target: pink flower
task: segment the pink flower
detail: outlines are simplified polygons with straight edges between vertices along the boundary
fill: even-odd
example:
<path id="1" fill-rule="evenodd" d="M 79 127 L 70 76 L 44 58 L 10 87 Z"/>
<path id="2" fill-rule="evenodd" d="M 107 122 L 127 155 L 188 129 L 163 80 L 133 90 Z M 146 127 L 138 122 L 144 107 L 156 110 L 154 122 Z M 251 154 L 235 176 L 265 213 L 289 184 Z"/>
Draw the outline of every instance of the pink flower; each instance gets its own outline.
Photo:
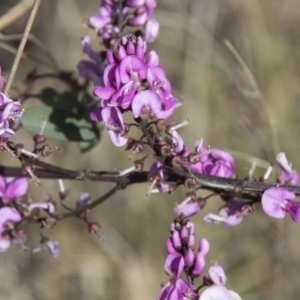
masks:
<path id="1" fill-rule="evenodd" d="M 296 197 L 294 193 L 290 191 L 280 187 L 273 187 L 268 189 L 263 193 L 261 202 L 263 210 L 267 214 L 272 217 L 281 219 L 284 218 L 286 213 L 289 213 L 291 217 L 294 222 L 300 222 L 300 202 L 292 202 Z"/>
<path id="2" fill-rule="evenodd" d="M 3 203 L 7 203 L 13 199 L 16 198 L 23 196 L 26 194 L 28 187 L 28 182 L 26 178 L 4 178 L 0 176 L 0 197 Z"/>
<path id="3" fill-rule="evenodd" d="M 15 223 L 20 222 L 22 218 L 20 214 L 15 208 L 7 207 L 2 207 L 4 208 L 0 208 L 0 236 L 5 229 L 6 229 L 6 225 L 9 223 Z"/>
<path id="4" fill-rule="evenodd" d="M 287 183 L 293 185 L 297 185 L 298 183 L 298 173 L 294 170 L 292 170 L 292 166 L 287 160 L 285 153 L 281 152 L 277 155 L 276 160 L 281 170 L 279 180 L 283 183 Z"/>
<path id="5" fill-rule="evenodd" d="M 154 19 L 151 19 L 146 23 L 145 28 L 145 34 L 144 32 L 145 40 L 150 43 L 154 41 L 158 35 L 159 33 L 159 23 L 158 21 Z"/>

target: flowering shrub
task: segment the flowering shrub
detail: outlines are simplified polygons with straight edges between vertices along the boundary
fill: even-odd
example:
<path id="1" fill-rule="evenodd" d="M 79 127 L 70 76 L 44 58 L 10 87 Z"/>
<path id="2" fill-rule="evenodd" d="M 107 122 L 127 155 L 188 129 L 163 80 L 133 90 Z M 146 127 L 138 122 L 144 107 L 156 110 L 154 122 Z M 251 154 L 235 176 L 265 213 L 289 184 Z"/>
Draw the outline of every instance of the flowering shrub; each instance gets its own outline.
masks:
<path id="1" fill-rule="evenodd" d="M 254 167 L 250 171 L 245 180 L 239 178 L 236 169 L 237 163 L 230 151 L 206 146 L 203 139 L 195 140 L 194 149 L 189 148 L 180 132 L 180 128 L 189 124 L 189 119 L 180 121 L 174 120 L 174 113 L 181 105 L 172 90 L 172 85 L 163 66 L 160 62 L 158 54 L 148 46 L 159 34 L 159 22 L 151 17 L 157 3 L 153 0 L 102 0 L 98 13 L 88 18 L 86 25 L 96 31 L 103 48 L 92 49 L 90 37 L 86 36 L 81 39 L 82 50 L 90 59 L 78 62 L 77 70 L 85 81 L 93 83 L 92 98 L 86 90 L 89 86 L 63 72 L 59 76 L 75 89 L 61 98 L 56 94 L 50 99 L 39 95 L 46 106 L 42 108 L 46 118 L 39 131 L 34 130 L 33 150 L 27 150 L 29 146 L 10 140 L 13 135 L 18 139 L 18 128 L 32 129 L 32 123 L 37 122 L 33 114 L 24 112 L 22 100 L 12 100 L 10 95 L 6 79 L 0 76 L 0 149 L 7 152 L 20 162 L 20 168 L 5 167 L 1 168 L 0 185 L 0 252 L 7 252 L 13 243 L 18 244 L 24 250 L 30 250 L 34 253 L 47 252 L 57 258 L 60 253 L 60 242 L 51 240 L 48 236 L 47 229 L 53 228 L 58 221 L 70 217 L 76 217 L 86 224 L 89 232 L 104 240 L 100 224 L 90 218 L 90 210 L 107 200 L 120 190 L 132 184 L 148 182 L 150 186 L 144 194 L 165 193 L 171 194 L 177 189 L 186 189 L 186 198 L 174 206 L 175 219 L 170 225 L 170 234 L 165 243 L 167 253 L 164 268 L 168 278 L 157 292 L 159 300 L 215 300 L 220 299 L 237 300 L 242 298 L 239 294 L 226 288 L 227 277 L 221 263 L 212 256 L 213 262 L 206 263 L 210 248 L 209 236 L 196 241 L 195 234 L 196 228 L 190 217 L 202 218 L 204 222 L 216 224 L 221 222 L 228 227 L 236 226 L 254 213 L 254 206 L 261 207 L 267 217 L 284 218 L 288 212 L 293 222 L 300 222 L 300 204 L 294 199 L 300 194 L 297 171 L 293 169 L 284 152 L 278 153 L 276 160 L 280 174 L 274 183 L 267 182 L 273 169 L 271 165 L 259 180 L 254 179 Z M 47 137 L 59 137 L 80 143 L 82 152 L 90 150 L 100 139 L 103 126 L 113 145 L 131 151 L 129 155 L 130 166 L 125 170 L 117 172 L 70 170 L 47 162 L 43 159 L 61 150 L 46 144 Z M 112 182 L 116 186 L 93 201 L 88 192 L 84 191 L 80 193 L 74 207 L 69 207 L 63 202 L 70 192 L 65 187 L 62 179 Z M 64 210 L 59 210 L 52 198 L 34 203 L 26 196 L 28 188 L 28 176 L 38 185 L 45 178 L 58 180 L 60 203 Z M 26 223 L 33 223 L 39 225 L 40 245 L 27 245 Z M 211 196 L 218 196 L 222 202 L 218 211 L 201 214 Z M 211 191 L 211 195 L 202 198 L 197 194 L 202 188 Z M 39 77 L 34 72 L 27 77 L 33 82 Z M 150 168 L 145 167 L 145 161 L 150 162 Z"/>

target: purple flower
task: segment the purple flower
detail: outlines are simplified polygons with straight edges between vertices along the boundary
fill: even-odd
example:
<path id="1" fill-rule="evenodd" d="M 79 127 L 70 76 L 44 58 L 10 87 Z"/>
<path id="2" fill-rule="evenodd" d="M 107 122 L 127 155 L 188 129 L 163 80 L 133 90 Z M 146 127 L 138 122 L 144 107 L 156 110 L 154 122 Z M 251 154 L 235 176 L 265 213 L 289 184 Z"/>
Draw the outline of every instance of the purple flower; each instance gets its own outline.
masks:
<path id="1" fill-rule="evenodd" d="M 225 286 L 226 284 L 227 278 L 225 274 L 224 270 L 222 266 L 218 264 L 215 264 L 209 268 L 208 273 L 210 278 L 215 285 L 220 285 Z"/>
<path id="2" fill-rule="evenodd" d="M 235 166 L 235 163 L 233 158 L 228 152 L 218 149 L 213 149 L 211 153 L 210 153 L 208 157 L 209 159 L 203 163 L 203 173 L 208 175 L 229 178 L 233 174 Z"/>
<path id="3" fill-rule="evenodd" d="M 49 202 L 41 202 L 39 203 L 32 203 L 28 205 L 28 210 L 30 211 L 34 209 L 43 209 L 47 211 L 48 213 L 53 214 L 55 211 L 55 205 L 54 207 L 53 203 Z"/>
<path id="4" fill-rule="evenodd" d="M 0 176 L 0 197 L 3 203 L 7 203 L 11 200 L 25 195 L 27 191 L 28 187 L 28 182 L 26 178 L 15 178 L 17 179 L 11 178 L 4 178 Z"/>
<path id="5" fill-rule="evenodd" d="M 172 191 L 171 190 L 171 185 L 164 183 L 163 182 L 163 175 L 162 164 L 159 162 L 154 162 L 151 166 L 149 172 L 151 177 L 153 177 L 152 183 L 147 193 L 148 194 L 157 192 L 157 190 L 164 193 Z M 153 189 L 154 186 L 158 189 L 156 190 Z"/>
<path id="6" fill-rule="evenodd" d="M 243 201 L 235 200 L 230 200 L 232 201 L 228 201 L 227 205 L 219 210 L 219 213 L 217 214 L 210 213 L 204 216 L 203 220 L 206 222 L 216 223 L 223 222 L 225 226 L 235 226 L 241 223 L 243 219 L 244 215 L 242 214 L 241 209 L 244 204 L 244 202 Z"/>
<path id="7" fill-rule="evenodd" d="M 222 266 L 218 264 L 215 264 L 209 268 L 208 272 L 210 280 L 215 284 L 215 285 L 206 289 L 200 296 L 199 300 L 228 300 L 241 300 L 240 296 L 236 293 L 234 291 L 228 290 L 225 286 L 227 279 L 224 270 Z"/>
<path id="8" fill-rule="evenodd" d="M 228 178 L 232 176 L 235 167 L 235 163 L 233 158 L 230 153 L 219 149 L 215 149 L 211 150 L 207 149 L 203 144 L 203 139 L 196 141 L 195 146 L 195 152 L 196 154 L 192 157 L 193 161 L 191 166 L 191 170 L 196 173 L 222 177 Z"/>
<path id="9" fill-rule="evenodd" d="M 161 100 L 158 94 L 152 91 L 148 90 L 145 90 L 138 92 L 134 98 L 132 104 L 132 111 L 135 118 L 141 117 L 142 119 L 149 120 L 147 119 L 152 118 L 155 116 L 161 111 L 162 105 Z"/>
<path id="10" fill-rule="evenodd" d="M 173 278 L 165 284 L 161 290 L 157 299 L 158 300 L 185 300 L 192 299 L 198 295 L 194 292 L 194 291 L 192 286 L 185 280 L 180 278 L 179 279 Z"/>
<path id="11" fill-rule="evenodd" d="M 199 300 L 242 300 L 240 296 L 235 292 L 227 289 L 226 287 L 222 286 L 212 286 L 203 291 L 204 292 L 200 295 Z"/>
<path id="12" fill-rule="evenodd" d="M 150 19 L 146 24 L 145 26 L 145 30 L 144 35 L 146 42 L 150 43 L 154 41 L 158 35 L 159 33 L 159 23 L 158 21 L 154 19 Z"/>
<path id="13" fill-rule="evenodd" d="M 104 40 L 108 40 L 113 38 L 117 38 L 119 33 L 122 28 L 119 27 L 119 15 L 122 15 L 123 19 L 127 20 L 127 24 L 131 26 L 145 26 L 147 21 L 151 20 L 154 8 L 156 5 L 156 1 L 150 0 L 142 0 L 134 1 L 130 0 L 124 1 L 124 5 L 120 12 L 120 6 L 118 1 L 103 0 L 99 9 L 99 13 L 90 17 L 88 20 L 88 25 L 92 28 L 96 29 L 98 33 Z"/>
<path id="14" fill-rule="evenodd" d="M 201 252 L 197 252 L 195 257 L 194 264 L 192 271 L 193 276 L 197 277 L 201 275 L 205 266 L 205 259 L 202 253 Z"/>
<path id="15" fill-rule="evenodd" d="M 167 274 L 176 278 L 177 279 L 178 279 L 183 271 L 184 267 L 184 259 L 182 255 L 176 252 L 177 253 L 172 253 L 168 255 L 165 261 L 165 270 Z"/>
<path id="16" fill-rule="evenodd" d="M 59 244 L 57 241 L 52 241 L 47 239 L 41 246 L 34 249 L 33 250 L 32 252 L 34 253 L 38 253 L 44 251 L 48 251 L 54 258 L 58 257 L 60 253 Z"/>
<path id="17" fill-rule="evenodd" d="M 14 101 L 9 98 L 3 93 L 0 92 L 0 137 L 7 138 L 11 137 L 15 134 L 13 130 L 9 127 L 14 123 L 18 121 L 22 115 L 22 108 L 20 103 L 16 101 Z"/>
<path id="18" fill-rule="evenodd" d="M 83 192 L 84 193 L 80 193 L 78 198 L 76 202 L 76 209 L 79 209 L 84 207 L 92 202 L 91 198 L 89 193 Z"/>
<path id="19" fill-rule="evenodd" d="M 93 81 L 94 85 L 102 85 L 103 83 L 104 64 L 103 63 L 99 53 L 95 52 L 91 47 L 91 44 L 90 37 L 86 36 L 84 36 L 81 41 L 84 53 L 87 54 L 92 61 L 87 61 L 83 60 L 78 63 L 77 68 L 81 76 L 87 80 L 89 80 Z"/>
<path id="20" fill-rule="evenodd" d="M 11 244 L 11 239 L 8 234 L 3 234 L 1 235 L 0 236 L 0 253 L 2 253 L 6 252 L 9 248 Z"/>
<path id="21" fill-rule="evenodd" d="M 196 214 L 201 210 L 201 206 L 198 200 L 199 199 L 194 199 L 191 197 L 189 197 L 187 198 L 179 204 L 178 204 L 174 207 L 174 211 L 176 215 L 178 215 L 182 214 L 186 217 L 190 217 Z"/>
<path id="22" fill-rule="evenodd" d="M 297 185 L 298 183 L 298 173 L 294 170 L 292 170 L 292 166 L 287 160 L 285 153 L 281 152 L 277 155 L 276 160 L 281 170 L 279 178 L 280 182 L 281 183 L 285 183 L 293 185 Z"/>
<path id="23" fill-rule="evenodd" d="M 119 109 L 115 107 L 107 107 L 101 108 L 101 107 L 93 110 L 90 116 L 93 121 L 101 122 L 102 121 L 104 122 L 107 128 L 109 136 L 114 145 L 118 147 L 124 146 L 127 142 L 127 138 L 122 137 L 125 133 L 125 126 L 124 124 L 122 115 Z"/>
<path id="24" fill-rule="evenodd" d="M 125 57 L 121 62 L 119 66 L 120 77 L 123 84 L 125 84 L 130 81 L 134 81 L 143 80 L 146 78 L 147 70 L 146 64 L 141 59 L 136 56 L 132 55 Z"/>
<path id="25" fill-rule="evenodd" d="M 265 213 L 272 217 L 282 219 L 286 215 L 284 214 L 289 213 L 291 217 L 294 222 L 300 222 L 300 202 L 292 202 L 296 197 L 294 193 L 283 188 L 279 187 L 273 187 L 268 189 L 263 193 L 261 203 L 262 203 L 262 207 Z"/>
<path id="26" fill-rule="evenodd" d="M 0 236 L 5 229 L 6 229 L 6 225 L 9 223 L 15 223 L 20 222 L 22 218 L 20 214 L 15 208 L 7 207 L 2 207 L 4 208 L 0 208 Z"/>
<path id="27" fill-rule="evenodd" d="M 168 238 L 166 241 L 166 245 L 165 243 L 166 249 L 168 254 L 175 253 L 176 251 L 173 245 L 172 238 Z"/>
<path id="28" fill-rule="evenodd" d="M 208 240 L 205 238 L 201 238 L 199 241 L 198 253 L 199 252 L 201 252 L 202 253 L 204 257 L 208 254 L 210 247 Z"/>

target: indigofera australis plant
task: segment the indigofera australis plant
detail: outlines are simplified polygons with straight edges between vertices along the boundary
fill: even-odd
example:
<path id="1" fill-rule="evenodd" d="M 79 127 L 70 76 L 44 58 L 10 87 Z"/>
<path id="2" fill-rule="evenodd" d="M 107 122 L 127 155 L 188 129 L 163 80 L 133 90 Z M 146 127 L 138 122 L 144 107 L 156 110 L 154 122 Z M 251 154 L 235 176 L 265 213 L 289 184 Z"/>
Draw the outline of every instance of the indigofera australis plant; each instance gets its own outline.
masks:
<path id="1" fill-rule="evenodd" d="M 17 100 L 11 99 L 10 88 L 40 1 L 35 2 L 9 78 L 0 77 L 0 147 L 20 162 L 20 167 L 1 166 L 0 187 L 0 252 L 7 252 L 13 243 L 19 244 L 24 250 L 32 249 L 34 253 L 48 251 L 54 258 L 59 255 L 59 243 L 50 239 L 46 234 L 46 229 L 53 228 L 60 220 L 71 217 L 80 218 L 87 226 L 89 231 L 104 240 L 99 223 L 90 219 L 89 211 L 115 195 L 119 191 L 133 184 L 148 183 L 149 187 L 145 193 L 149 198 L 154 193 L 164 193 L 173 194 L 177 188 L 186 189 L 186 199 L 174 206 L 175 217 L 170 226 L 170 236 L 166 238 L 166 256 L 164 268 L 169 278 L 162 284 L 157 300 L 176 299 L 212 299 L 242 299 L 237 293 L 226 288 L 226 276 L 220 262 L 214 261 L 205 272 L 205 266 L 210 247 L 209 237 L 195 240 L 196 227 L 190 218 L 201 213 L 211 196 L 219 196 L 222 202 L 218 212 L 208 212 L 202 217 L 204 222 L 221 223 L 228 227 L 237 225 L 254 213 L 254 206 L 260 206 L 267 215 L 274 218 L 284 218 L 287 213 L 294 222 L 300 222 L 300 203 L 294 200 L 300 193 L 298 182 L 298 173 L 293 169 L 284 152 L 278 153 L 276 160 L 280 173 L 275 183 L 267 182 L 272 170 L 271 164 L 257 181 L 254 175 L 255 165 L 245 174 L 235 174 L 236 161 L 228 151 L 206 146 L 203 139 L 196 140 L 193 149 L 189 149 L 180 133 L 180 128 L 189 124 L 189 119 L 179 121 L 172 119 L 174 111 L 179 108 L 180 103 L 172 91 L 172 85 L 167 76 L 166 71 L 159 61 L 159 55 L 148 46 L 159 34 L 159 22 L 152 17 L 157 2 L 153 0 L 102 0 L 98 13 L 88 18 L 85 24 L 97 32 L 102 48 L 92 49 L 90 38 L 86 36 L 81 39 L 82 50 L 89 58 L 79 62 L 77 66 L 79 73 L 86 81 L 94 84 L 93 97 L 87 93 L 88 84 L 81 84 L 72 74 L 61 72 L 51 76 L 63 81 L 73 87 L 74 92 L 60 96 L 52 91 L 54 98 L 39 96 L 46 105 L 42 113 L 46 116 L 42 126 L 31 122 L 36 122 L 34 110 L 24 111 L 22 105 L 25 97 Z M 82 151 L 89 151 L 99 140 L 104 126 L 113 145 L 129 151 L 130 166 L 125 170 L 119 172 L 67 169 L 45 162 L 44 158 L 61 151 L 46 144 L 47 136 L 54 137 L 65 135 L 70 141 L 77 141 Z M 92 200 L 88 192 L 84 191 L 79 195 L 75 207 L 67 207 L 63 201 L 69 195 L 64 186 L 64 179 L 115 183 L 114 187 L 99 198 Z M 42 179 L 59 180 L 59 196 L 64 211 L 58 211 L 52 200 L 30 203 L 24 200 L 29 185 L 26 177 L 31 177 L 37 185 L 42 184 Z M 27 149 L 31 146 L 10 141 L 11 136 L 17 136 L 19 126 L 30 129 L 41 127 L 34 133 L 32 150 Z M 26 223 L 35 223 L 39 228 L 41 244 L 35 247 L 26 243 Z M 45 75 L 32 72 L 26 80 L 32 85 Z M 202 190 L 211 191 L 210 195 L 204 198 L 197 195 Z M 146 159 L 152 163 L 148 171 L 144 166 Z M 132 134 L 132 127 L 139 132 L 138 138 Z M 124 121 L 124 114 L 130 119 L 130 123 Z M 47 217 L 41 216 L 40 211 L 44 211 Z"/>

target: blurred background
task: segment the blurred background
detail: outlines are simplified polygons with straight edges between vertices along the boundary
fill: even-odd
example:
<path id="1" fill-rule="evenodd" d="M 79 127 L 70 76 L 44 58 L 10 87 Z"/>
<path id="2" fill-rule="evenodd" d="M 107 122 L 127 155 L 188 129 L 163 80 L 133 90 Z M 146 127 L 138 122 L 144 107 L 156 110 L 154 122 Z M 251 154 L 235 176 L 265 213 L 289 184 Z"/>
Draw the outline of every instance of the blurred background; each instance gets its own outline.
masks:
<path id="1" fill-rule="evenodd" d="M 250 1 L 234 0 L 160 0 L 154 16 L 161 23 L 160 36 L 148 48 L 157 51 L 173 87 L 173 94 L 184 104 L 175 114 L 181 121 L 188 116 L 191 120 L 190 125 L 180 130 L 191 150 L 196 139 L 203 137 L 206 145 L 230 150 L 237 158 L 237 173 L 242 177 L 246 176 L 250 168 L 248 157 L 257 157 L 273 164 L 278 151 L 284 151 L 295 169 L 300 170 L 298 155 L 300 148 L 298 139 L 300 126 L 299 102 L 300 92 L 299 76 L 300 42 L 300 1 L 254 0 Z M 77 219 L 60 221 L 55 229 L 44 233 L 49 237 L 60 242 L 61 254 L 56 260 L 47 253 L 32 254 L 28 251 L 23 253 L 16 244 L 6 253 L 0 255 L 0 297 L 9 300 L 121 299 L 142 300 L 156 299 L 160 289 L 160 282 L 169 280 L 163 269 L 165 254 L 164 243 L 169 234 L 169 225 L 174 217 L 172 209 L 175 202 L 184 199 L 186 190 L 180 188 L 172 195 L 153 195 L 145 197 L 147 185 L 132 186 L 116 195 L 92 211 L 90 219 L 100 222 L 106 241 L 102 242 L 88 232 L 85 224 Z M 197 227 L 196 238 L 206 237 L 212 245 L 207 260 L 207 268 L 216 260 L 224 266 L 228 279 L 227 287 L 239 293 L 244 300 L 257 299 L 299 299 L 300 289 L 298 275 L 300 263 L 300 228 L 287 217 L 283 220 L 275 220 L 265 216 L 258 205 L 254 215 L 233 228 L 203 223 L 202 216 L 209 212 L 216 212 L 222 203 L 216 198 L 210 198 L 204 211 L 191 219 Z M 81 50 L 80 39 L 83 35 L 91 35 L 95 50 L 99 42 L 94 32 L 82 26 L 86 18 L 98 11 L 99 1 L 71 0 L 43 0 L 32 32 L 55 59 L 56 64 L 63 70 L 75 70 L 79 60 L 85 58 Z M 122 170 L 132 165 L 128 161 L 128 153 L 113 146 L 104 132 L 100 143 L 89 152 L 81 155 L 76 143 L 66 143 L 56 140 L 48 140 L 49 145 L 63 147 L 63 153 L 52 155 L 50 161 L 67 168 L 94 170 Z M 53 71 L 44 50 L 29 40 L 25 51 L 28 57 L 22 60 L 16 76 L 15 86 L 24 87 L 25 76 L 35 67 L 40 72 Z M 109 189 L 111 185 L 98 183 L 65 181 L 65 185 L 72 190 L 65 203 L 72 207 L 81 191 L 88 191 L 95 199 Z M 50 195 L 57 200 L 58 185 L 56 181 L 45 180 L 39 188 L 31 181 L 29 197 L 35 201 L 43 201 Z M 257 82 L 259 90 L 254 90 L 241 67 L 225 45 L 223 40 L 229 40 L 248 66 Z M 30 11 L 1 29 L 3 35 L 22 33 Z M 8 73 L 15 55 L 2 48 L 0 50 L 0 61 L 4 75 Z M 33 248 L 39 245 L 38 227 L 33 224 L 25 227 L 29 237 L 28 245 Z M 16 141 L 25 143 L 27 150 L 32 148 L 31 133 L 19 130 Z M 52 80 L 47 80 L 35 85 L 35 91 L 51 85 L 61 92 L 66 87 Z M 14 0 L 0 0 L 0 17 L 19 2 Z M 1 152 L 0 162 L 7 165 L 19 165 L 7 153 Z M 256 171 L 257 178 L 265 172 L 262 167 Z M 9 42 L 9 46 L 16 47 L 19 42 Z M 37 100 L 31 101 L 37 105 Z"/>

